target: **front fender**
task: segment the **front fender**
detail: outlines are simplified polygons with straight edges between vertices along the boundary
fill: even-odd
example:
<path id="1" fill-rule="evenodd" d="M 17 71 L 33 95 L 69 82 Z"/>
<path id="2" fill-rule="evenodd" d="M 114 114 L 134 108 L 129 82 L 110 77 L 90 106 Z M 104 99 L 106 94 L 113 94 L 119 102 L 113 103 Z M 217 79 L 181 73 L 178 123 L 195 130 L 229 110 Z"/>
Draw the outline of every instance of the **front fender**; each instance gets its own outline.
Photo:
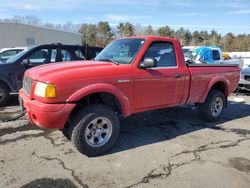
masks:
<path id="1" fill-rule="evenodd" d="M 221 76 L 218 76 L 220 77 L 215 77 L 212 79 L 211 80 L 209 83 L 207 88 L 201 97 L 199 101 L 201 102 L 199 103 L 204 103 L 206 99 L 208 94 L 211 89 L 216 83 L 221 82 L 224 84 L 225 89 L 224 93 L 226 97 L 227 96 L 229 95 L 229 89 L 228 89 L 230 84 L 229 79 L 228 81 L 225 77 Z"/>
<path id="2" fill-rule="evenodd" d="M 102 83 L 98 84 L 95 84 L 87 86 L 79 90 L 71 95 L 71 96 L 65 101 L 69 103 L 72 102 L 76 102 L 85 97 L 91 94 L 102 92 L 109 93 L 115 96 L 118 100 L 121 105 L 123 113 L 123 114 L 125 117 L 131 115 L 131 109 L 128 97 L 125 94 L 125 93 L 118 88 L 110 84 Z"/>

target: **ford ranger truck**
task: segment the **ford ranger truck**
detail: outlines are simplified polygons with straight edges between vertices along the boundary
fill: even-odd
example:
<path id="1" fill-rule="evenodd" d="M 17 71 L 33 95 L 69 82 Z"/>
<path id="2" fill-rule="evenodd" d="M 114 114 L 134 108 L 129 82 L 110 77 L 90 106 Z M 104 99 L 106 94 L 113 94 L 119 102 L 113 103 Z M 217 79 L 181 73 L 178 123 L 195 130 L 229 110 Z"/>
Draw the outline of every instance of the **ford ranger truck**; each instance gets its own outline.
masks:
<path id="1" fill-rule="evenodd" d="M 145 36 L 137 37 L 117 39 L 112 42 L 91 61 L 68 63 L 44 65 L 27 70 L 24 77 L 23 88 L 19 91 L 20 103 L 32 125 L 43 128 L 60 129 L 66 137 L 70 139 L 75 147 L 82 153 L 88 156 L 96 156 L 105 152 L 113 146 L 118 138 L 120 129 L 119 120 L 120 116 L 127 117 L 137 113 L 142 112 L 187 104 L 196 105 L 199 107 L 200 115 L 204 120 L 209 122 L 216 121 L 220 118 L 227 101 L 227 97 L 236 89 L 239 79 L 239 69 L 237 65 L 230 65 L 186 64 L 180 43 L 177 39 L 161 37 Z"/>

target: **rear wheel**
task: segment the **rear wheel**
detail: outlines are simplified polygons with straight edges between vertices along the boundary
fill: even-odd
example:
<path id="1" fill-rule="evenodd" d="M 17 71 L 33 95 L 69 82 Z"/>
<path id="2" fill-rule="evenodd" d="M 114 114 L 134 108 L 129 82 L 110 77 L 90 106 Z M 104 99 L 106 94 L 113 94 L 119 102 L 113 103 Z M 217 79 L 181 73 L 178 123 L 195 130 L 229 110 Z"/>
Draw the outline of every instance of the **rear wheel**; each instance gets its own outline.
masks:
<path id="1" fill-rule="evenodd" d="M 10 92 L 7 86 L 1 83 L 0 84 L 0 106 L 3 106 L 7 104 L 10 99 L 10 94 L 9 94 Z"/>
<path id="2" fill-rule="evenodd" d="M 74 146 L 82 153 L 88 156 L 97 156 L 105 152 L 111 148 L 115 143 L 119 135 L 120 129 L 119 119 L 114 111 L 110 108 L 104 105 L 96 104 L 90 106 L 83 110 L 78 112 L 74 118 L 73 118 L 69 132 L 71 132 L 71 140 Z"/>
<path id="3" fill-rule="evenodd" d="M 221 116 L 225 106 L 225 96 L 221 91 L 217 90 L 211 90 L 208 95 L 206 99 L 205 103 L 201 104 L 199 110 L 200 110 L 200 114 L 203 119 L 208 122 L 213 122 L 219 120 L 219 119 Z"/>

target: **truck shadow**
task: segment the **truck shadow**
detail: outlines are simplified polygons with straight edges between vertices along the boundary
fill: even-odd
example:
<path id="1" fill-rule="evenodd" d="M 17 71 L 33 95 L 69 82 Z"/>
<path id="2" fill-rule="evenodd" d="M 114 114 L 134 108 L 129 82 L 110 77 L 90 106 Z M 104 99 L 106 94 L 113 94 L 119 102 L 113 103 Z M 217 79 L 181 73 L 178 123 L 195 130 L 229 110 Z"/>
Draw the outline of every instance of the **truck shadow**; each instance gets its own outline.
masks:
<path id="1" fill-rule="evenodd" d="M 45 188 L 51 187 L 49 188 L 77 188 L 77 187 L 71 180 L 67 179 L 55 179 L 47 178 L 43 178 L 41 179 L 37 179 L 27 184 L 22 186 L 21 188 L 32 188 L 36 187 Z"/>
<path id="2" fill-rule="evenodd" d="M 245 101 L 240 102 L 228 101 L 228 108 L 226 108 L 220 121 L 212 123 L 208 123 L 202 120 L 200 117 L 197 109 L 192 109 L 187 106 L 170 108 L 166 109 L 159 110 L 138 114 L 125 119 L 121 120 L 121 131 L 120 136 L 117 143 L 110 152 L 106 154 L 110 154 L 132 149 L 139 147 L 169 140 L 177 137 L 183 135 L 203 129 L 211 129 L 219 131 L 225 131 L 225 126 L 221 127 L 222 123 L 228 122 L 249 116 L 250 116 L 250 105 L 244 102 Z M 244 135 L 250 133 L 240 129 L 231 130 L 237 134 Z"/>

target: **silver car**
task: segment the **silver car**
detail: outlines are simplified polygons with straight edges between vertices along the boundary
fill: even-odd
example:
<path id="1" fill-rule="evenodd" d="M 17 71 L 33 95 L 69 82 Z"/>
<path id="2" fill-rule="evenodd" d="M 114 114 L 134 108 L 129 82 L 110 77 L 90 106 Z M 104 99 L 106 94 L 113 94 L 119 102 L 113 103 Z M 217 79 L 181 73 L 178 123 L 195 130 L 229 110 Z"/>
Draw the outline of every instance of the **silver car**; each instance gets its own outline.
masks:
<path id="1" fill-rule="evenodd" d="M 239 88 L 241 89 L 250 91 L 250 67 L 246 67 L 248 68 L 244 68 L 242 69 L 239 83 Z"/>

